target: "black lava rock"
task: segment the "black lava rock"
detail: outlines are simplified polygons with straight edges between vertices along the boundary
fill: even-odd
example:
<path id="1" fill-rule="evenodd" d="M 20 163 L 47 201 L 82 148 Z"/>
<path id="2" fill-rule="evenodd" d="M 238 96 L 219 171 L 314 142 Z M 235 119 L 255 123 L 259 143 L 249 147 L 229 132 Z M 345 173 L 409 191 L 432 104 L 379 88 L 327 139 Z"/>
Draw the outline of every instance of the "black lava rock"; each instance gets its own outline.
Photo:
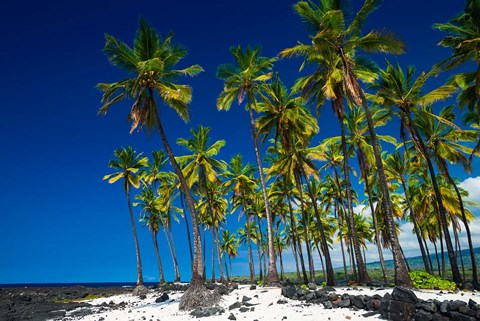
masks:
<path id="1" fill-rule="evenodd" d="M 166 301 L 169 300 L 169 297 L 167 293 L 165 291 L 162 295 L 155 300 L 156 303 L 161 303 Z"/>

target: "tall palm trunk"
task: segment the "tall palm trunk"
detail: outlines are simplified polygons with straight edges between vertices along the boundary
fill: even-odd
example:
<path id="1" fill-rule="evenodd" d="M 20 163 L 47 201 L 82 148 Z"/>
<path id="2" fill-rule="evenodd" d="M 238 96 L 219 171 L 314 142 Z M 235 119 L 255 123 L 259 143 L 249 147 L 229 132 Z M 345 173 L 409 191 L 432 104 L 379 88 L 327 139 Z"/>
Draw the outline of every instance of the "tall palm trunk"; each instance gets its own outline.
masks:
<path id="1" fill-rule="evenodd" d="M 448 254 L 454 282 L 458 284 L 464 283 L 461 277 L 456 259 L 450 235 L 448 228 L 447 215 L 446 209 L 445 209 L 434 170 L 433 165 L 429 156 L 427 150 L 409 111 L 404 111 L 407 122 L 407 128 L 410 132 L 411 136 L 423 157 L 426 160 L 437 202 L 440 216 L 440 222 L 442 227 Z"/>
<path id="2" fill-rule="evenodd" d="M 190 214 L 192 222 L 194 246 L 194 258 L 192 268 L 191 286 L 198 286 L 204 284 L 204 278 L 202 256 L 202 247 L 200 237 L 199 224 L 195 210 L 194 201 L 191 195 L 185 178 L 176 160 L 169 144 L 156 108 L 154 108 L 156 124 L 163 144 L 170 162 L 180 182 L 180 189 L 184 196 L 185 196 L 186 204 Z M 153 101 L 153 91 L 149 88 L 152 99 Z"/>
<path id="3" fill-rule="evenodd" d="M 436 242 L 435 240 L 431 243 L 433 243 L 435 252 L 436 259 L 437 263 L 438 275 L 441 276 L 442 276 L 440 261 L 438 253 L 437 244 L 436 246 Z"/>
<path id="4" fill-rule="evenodd" d="M 176 257 L 176 253 L 174 247 L 174 246 L 172 243 L 173 240 L 170 239 L 170 236 L 168 232 L 168 228 L 164 228 L 164 231 L 169 249 L 172 257 L 172 261 L 174 266 L 175 277 L 174 282 L 180 282 L 180 275 L 178 266 L 178 262 Z"/>
<path id="5" fill-rule="evenodd" d="M 397 234 L 396 234 L 389 193 L 388 186 L 380 151 L 380 145 L 378 141 L 371 113 L 364 93 L 357 83 L 359 89 L 360 97 L 365 113 L 367 119 L 367 123 L 373 147 L 374 154 L 382 195 L 382 202 L 388 234 L 390 239 L 395 270 L 395 285 L 411 288 L 414 286 L 413 285 L 407 270 L 405 262 L 401 254 L 400 246 Z"/>
<path id="6" fill-rule="evenodd" d="M 249 98 L 248 108 L 250 119 L 251 128 L 254 144 L 255 154 L 258 167 L 259 171 L 259 175 L 265 207 L 267 223 L 268 247 L 268 255 L 269 259 L 268 264 L 268 272 L 267 276 L 265 280 L 265 284 L 269 285 L 278 284 L 279 282 L 278 276 L 276 268 L 276 259 L 275 254 L 273 237 L 272 216 L 270 208 L 264 176 L 264 172 L 261 158 L 260 153 L 258 146 L 258 137 L 256 129 L 255 120 L 253 114 L 251 103 L 252 99 Z"/>
<path id="7" fill-rule="evenodd" d="M 222 283 L 225 282 L 225 277 L 222 265 L 221 259 L 221 255 L 219 242 L 218 235 L 218 228 L 216 225 L 214 228 L 215 243 L 216 242 L 217 257 L 219 268 L 220 275 L 220 279 Z"/>
<path id="8" fill-rule="evenodd" d="M 142 265 L 141 261 L 139 244 L 135 226 L 135 222 L 132 209 L 130 195 L 130 186 L 126 179 L 124 182 L 124 189 L 127 199 L 128 207 L 129 211 L 132 230 L 133 235 L 134 239 L 136 253 L 137 271 L 137 285 L 143 285 L 143 280 Z"/>
<path id="9" fill-rule="evenodd" d="M 249 262 L 250 280 L 253 284 L 255 278 L 254 263 L 252 250 L 251 243 L 251 232 L 250 215 L 248 212 L 248 210 L 246 202 L 244 193 L 242 191 L 242 200 L 244 209 L 246 214 L 247 222 L 247 240 L 248 256 Z"/>
<path id="10" fill-rule="evenodd" d="M 216 280 L 215 275 L 215 237 L 212 230 L 211 241 L 211 270 L 211 280 L 214 284 Z"/>
<path id="11" fill-rule="evenodd" d="M 371 190 L 367 175 L 366 173 L 369 172 L 369 167 L 366 163 L 365 156 L 361 150 L 359 149 L 358 153 L 358 157 L 362 159 L 360 165 L 364 167 L 362 171 L 364 174 L 365 187 L 367 192 L 369 205 L 372 215 L 373 226 L 375 234 L 376 243 L 383 276 L 384 283 L 388 285 L 388 277 L 384 259 L 383 255 L 382 246 L 380 240 L 380 235 L 377 222 L 377 218 L 375 214 L 375 211 L 373 203 Z"/>
<path id="12" fill-rule="evenodd" d="M 304 204 L 303 189 L 301 185 L 301 182 L 298 173 L 294 173 L 296 185 L 299 192 L 301 211 L 301 215 L 303 226 L 304 226 L 303 233 L 304 238 L 306 246 L 309 269 L 310 281 L 314 283 L 313 260 L 311 250 L 311 243 L 309 239 L 307 225 L 306 214 L 306 210 Z M 308 280 L 304 280 L 306 284 L 307 282 L 308 284 Z"/>
<path id="13" fill-rule="evenodd" d="M 472 281 L 474 286 L 477 290 L 480 289 L 480 285 L 478 275 L 478 271 L 477 266 L 471 234 L 470 228 L 465 213 L 464 204 L 459 190 L 457 185 L 453 179 L 450 175 L 448 169 L 445 172 L 447 179 L 454 188 L 459 201 L 463 224 L 464 224 L 468 242 L 471 261 L 472 271 Z M 444 167 L 447 168 L 445 163 Z"/>
<path id="14" fill-rule="evenodd" d="M 419 229 L 416 214 L 412 206 L 409 193 L 407 189 L 406 183 L 405 179 L 401 173 L 400 178 L 400 179 L 407 203 L 407 206 L 409 210 L 412 223 L 413 223 L 415 235 L 416 235 L 419 246 L 421 252 L 422 258 L 426 272 L 432 274 L 429 263 L 427 259 L 427 255 L 422 240 L 421 233 Z"/>
<path id="15" fill-rule="evenodd" d="M 343 264 L 345 277 L 345 281 L 348 281 L 348 275 L 346 263 L 345 252 L 342 233 L 341 226 L 343 226 L 343 219 L 341 215 L 339 215 L 338 201 L 335 201 L 335 207 L 334 205 L 335 212 L 335 216 L 338 220 L 338 224 L 339 234 L 338 236 L 340 240 L 341 249 Z"/>
<path id="16" fill-rule="evenodd" d="M 224 260 L 224 264 L 225 270 L 227 277 L 227 281 L 230 282 L 230 277 L 228 268 L 227 264 L 227 260 L 226 255 L 222 254 L 223 259 L 224 258 L 223 262 Z"/>
<path id="17" fill-rule="evenodd" d="M 283 259 L 282 255 L 282 251 L 283 250 L 279 249 L 278 254 L 279 254 L 280 264 L 280 278 L 283 282 L 284 274 Z"/>
<path id="18" fill-rule="evenodd" d="M 340 125 L 341 133 L 341 144 L 343 156 L 343 168 L 345 181 L 346 185 L 347 207 L 348 210 L 347 221 L 349 228 L 350 237 L 353 241 L 355 255 L 358 268 L 359 282 L 363 284 L 370 282 L 370 278 L 367 271 L 366 266 L 363 260 L 358 237 L 355 226 L 354 218 L 353 205 L 349 172 L 349 158 L 348 154 L 345 134 L 344 113 L 341 94 L 337 88 L 336 92 L 338 99 L 332 100 L 333 107 Z"/>
<path id="19" fill-rule="evenodd" d="M 374 154 L 383 200 L 382 204 L 385 215 L 385 219 L 388 233 L 390 238 L 395 269 L 395 285 L 412 288 L 413 286 L 404 261 L 401 254 L 398 237 L 395 231 L 395 226 L 392 211 L 387 181 L 381 156 L 379 143 L 377 137 L 371 112 L 364 92 L 353 73 L 345 55 L 343 48 L 339 48 L 339 53 L 344 69 L 346 85 L 350 93 L 351 98 L 356 105 L 361 105 L 364 109 L 371 140 L 372 142 Z"/>
<path id="20" fill-rule="evenodd" d="M 298 252 L 299 258 L 301 265 L 304 283 L 308 283 L 308 278 L 306 272 L 305 264 L 303 255 L 303 251 L 301 247 L 301 242 L 298 234 L 298 230 L 294 214 L 293 209 L 290 198 L 288 198 L 288 203 L 290 215 L 290 224 L 292 228 L 293 232 L 293 241 L 294 247 Z M 300 280 L 301 279 L 300 275 L 298 275 L 298 279 Z M 298 263 L 297 265 L 297 271 L 298 269 Z"/>
<path id="21" fill-rule="evenodd" d="M 190 263 L 193 264 L 193 254 L 192 245 L 190 228 L 187 215 L 183 215 L 186 228 L 188 242 L 190 258 Z M 184 199 L 185 197 L 182 193 L 181 195 L 181 202 L 184 213 L 187 213 L 187 211 L 185 207 L 185 203 Z"/>
<path id="22" fill-rule="evenodd" d="M 157 231 L 152 230 L 151 232 L 153 244 L 154 244 L 154 248 L 156 255 L 159 272 L 159 283 L 160 285 L 164 283 L 165 283 L 163 268 L 160 255 L 159 253 L 157 235 Z"/>

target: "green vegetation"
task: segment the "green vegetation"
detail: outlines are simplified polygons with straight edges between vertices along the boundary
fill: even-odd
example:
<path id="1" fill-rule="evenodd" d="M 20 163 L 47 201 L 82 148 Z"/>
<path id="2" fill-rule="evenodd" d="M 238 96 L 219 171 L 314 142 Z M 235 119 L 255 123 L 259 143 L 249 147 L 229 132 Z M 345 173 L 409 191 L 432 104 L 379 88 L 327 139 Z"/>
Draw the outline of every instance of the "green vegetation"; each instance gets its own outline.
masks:
<path id="1" fill-rule="evenodd" d="M 451 291 L 456 291 L 456 284 L 450 281 L 441 279 L 440 277 L 436 277 L 426 272 L 422 271 L 414 271 L 409 273 L 413 283 L 414 287 L 418 289 L 435 289 Z"/>
<path id="2" fill-rule="evenodd" d="M 140 207 L 141 220 L 151 232 L 157 254 L 160 282 L 164 282 L 162 261 L 158 252 L 157 233 L 163 229 L 171 254 L 176 280 L 180 280 L 171 225 L 183 219 L 187 228 L 192 268 L 192 295 L 182 307 L 192 308 L 207 301 L 202 293 L 208 264 L 213 281 L 218 269 L 222 281 L 233 279 L 231 259 L 238 255 L 239 245 L 246 245 L 248 252 L 249 276 L 244 278 L 254 283 L 258 276 L 258 284 L 275 284 L 286 277 L 304 284 L 319 281 L 331 286 L 340 282 L 365 284 L 371 280 L 409 287 L 452 289 L 469 279 L 480 290 L 469 224 L 475 218 L 469 208 L 477 205 L 466 200 L 468 194 L 458 183 L 450 167 L 462 167 L 469 172 L 472 158 L 479 156 L 480 120 L 480 68 L 474 67 L 471 72 L 451 75 L 457 66 L 466 62 L 480 65 L 480 45 L 476 42 L 480 17 L 480 0 L 467 0 L 464 8 L 455 8 L 461 15 L 450 22 L 434 26 L 447 34 L 440 44 L 452 49 L 452 55 L 425 72 L 386 61 L 383 69 L 370 58 L 370 53 L 387 54 L 402 54 L 405 46 L 390 32 L 362 30 L 372 12 L 380 5 L 380 1 L 365 0 L 359 12 L 353 13 L 343 0 L 298 1 L 293 8 L 307 28 L 309 40 L 306 44 L 299 42 L 284 50 L 275 58 L 262 56 L 260 47 L 231 47 L 232 63 L 218 65 L 217 76 L 224 84 L 216 103 L 218 110 L 229 110 L 235 102 L 248 112 L 257 167 L 243 161 L 242 155 L 234 155 L 229 162 L 219 159 L 220 151 L 227 142 L 222 139 L 210 142 L 210 128 L 201 126 L 190 130 L 190 137 L 176 139 L 185 154 L 175 157 L 163 129 L 157 102 L 173 108 L 183 120 L 188 121 L 188 105 L 193 97 L 190 85 L 176 83 L 183 76 L 195 76 L 203 70 L 199 65 L 175 69 L 187 52 L 184 47 L 172 43 L 172 33 L 164 39 L 142 19 L 132 48 L 110 36 L 106 36 L 105 52 L 113 66 L 130 72 L 133 78 L 98 86 L 104 93 L 100 112 L 105 114 L 111 105 L 123 99 L 133 100 L 129 117 L 133 129 L 158 129 L 165 151 L 153 151 L 153 161 L 129 148 L 115 150 L 116 159 L 109 164 L 118 171 L 104 177 L 112 183 L 122 178 L 136 241 L 130 193 L 139 188 L 134 205 Z M 401 233 L 414 233 L 422 256 L 423 272 L 412 272 L 404 258 L 398 237 L 401 225 L 405 221 L 411 222 L 414 230 Z M 298 80 L 290 85 L 284 84 L 275 68 L 277 59 L 299 57 L 303 59 Z M 320 110 L 329 102 L 341 132 L 339 136 L 326 138 L 318 143 Z M 459 234 L 465 229 L 472 260 L 470 265 L 457 258 L 462 249 Z M 367 269 L 365 249 L 375 244 L 381 268 Z M 284 272 L 283 257 L 286 250 L 294 254 L 295 272 Z M 200 228 L 204 231 L 203 238 L 212 240 L 210 262 L 203 262 L 206 250 L 200 239 Z M 343 268 L 333 269 L 330 253 L 334 246 L 341 255 Z M 225 222 L 232 213 L 242 220 L 241 227 L 234 232 Z M 399 136 L 381 134 L 387 124 L 400 124 Z M 386 268 L 383 251 L 392 251 L 394 264 L 393 270 Z M 142 282 L 139 247 L 136 243 L 138 283 Z M 369 213 L 362 215 L 353 212 L 354 205 L 363 205 Z M 457 104 L 444 106 L 446 99 L 457 97 Z M 437 86 L 432 89 L 431 76 L 436 76 Z M 351 167 L 358 164 L 359 176 Z M 318 256 L 321 265 L 313 266 Z"/>

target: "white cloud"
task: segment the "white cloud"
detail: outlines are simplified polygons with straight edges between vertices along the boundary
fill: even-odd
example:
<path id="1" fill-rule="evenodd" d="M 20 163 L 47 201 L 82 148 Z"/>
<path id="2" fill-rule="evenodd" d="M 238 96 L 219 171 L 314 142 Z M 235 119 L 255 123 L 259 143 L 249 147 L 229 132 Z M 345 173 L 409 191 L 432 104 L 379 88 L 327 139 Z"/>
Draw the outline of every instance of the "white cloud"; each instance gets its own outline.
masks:
<path id="1" fill-rule="evenodd" d="M 475 202 L 479 204 L 480 204 L 480 176 L 476 176 L 478 177 L 470 177 L 466 179 L 459 184 L 459 186 L 469 192 L 469 197 L 468 195 L 467 200 Z"/>

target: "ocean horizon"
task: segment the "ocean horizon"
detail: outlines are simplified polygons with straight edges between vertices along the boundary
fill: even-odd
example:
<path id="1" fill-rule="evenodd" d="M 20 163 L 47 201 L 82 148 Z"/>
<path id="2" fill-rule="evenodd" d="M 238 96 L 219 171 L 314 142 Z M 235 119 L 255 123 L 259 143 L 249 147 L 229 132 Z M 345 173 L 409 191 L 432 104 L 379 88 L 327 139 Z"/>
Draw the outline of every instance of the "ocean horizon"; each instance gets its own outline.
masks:
<path id="1" fill-rule="evenodd" d="M 136 286 L 136 282 L 128 282 L 76 282 L 54 283 L 10 283 L 0 284 L 0 288 L 37 288 L 60 287 L 72 287 L 79 286 L 92 288 L 107 287 L 132 287 Z M 423 269 L 423 260 L 421 256 L 416 256 L 407 258 L 407 262 L 412 270 Z M 469 267 L 471 266 L 469 250 L 465 249 L 461 251 L 465 267 Z M 380 262 L 378 261 L 367 263 L 367 268 L 373 269 L 380 268 Z M 480 263 L 480 246 L 474 249 L 476 261 Z M 393 269 L 393 260 L 386 260 L 385 263 L 387 269 Z M 149 281 L 144 283 L 145 286 L 151 286 L 158 285 L 159 281 Z M 436 264 L 436 257 L 434 253 L 430 255 L 435 270 Z M 449 260 L 446 251 L 445 253 L 445 263 L 448 269 Z M 340 269 L 343 267 L 335 267 L 335 269 Z M 460 255 L 458 259 L 460 266 Z M 294 272 L 293 270 L 288 272 Z M 189 282 L 188 280 L 183 282 Z"/>

